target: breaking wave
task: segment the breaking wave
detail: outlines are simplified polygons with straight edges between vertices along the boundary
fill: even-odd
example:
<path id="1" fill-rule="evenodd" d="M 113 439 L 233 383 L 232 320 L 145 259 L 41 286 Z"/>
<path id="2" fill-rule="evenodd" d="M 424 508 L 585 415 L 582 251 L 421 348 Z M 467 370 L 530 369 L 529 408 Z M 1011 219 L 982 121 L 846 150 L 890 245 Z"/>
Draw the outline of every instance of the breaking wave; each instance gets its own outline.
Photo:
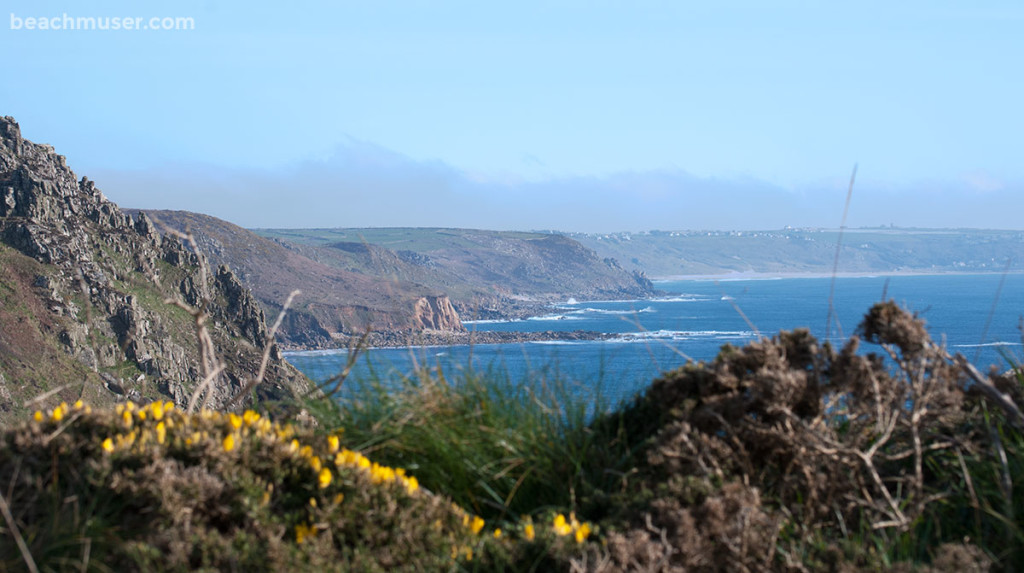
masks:
<path id="1" fill-rule="evenodd" d="M 672 340 L 676 341 L 687 340 L 734 340 L 755 338 L 757 334 L 751 331 L 721 331 L 715 330 L 691 331 L 659 330 L 646 332 L 624 333 L 614 338 L 609 339 L 609 342 L 633 342 L 653 340 Z"/>

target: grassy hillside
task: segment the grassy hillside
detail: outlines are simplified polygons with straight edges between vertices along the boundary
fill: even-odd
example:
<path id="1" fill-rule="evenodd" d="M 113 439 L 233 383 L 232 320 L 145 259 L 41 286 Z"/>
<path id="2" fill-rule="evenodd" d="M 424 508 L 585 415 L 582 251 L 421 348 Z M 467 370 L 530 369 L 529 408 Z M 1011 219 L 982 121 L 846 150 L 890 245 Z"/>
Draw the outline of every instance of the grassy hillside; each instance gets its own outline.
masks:
<path id="1" fill-rule="evenodd" d="M 740 232 L 652 231 L 643 233 L 569 234 L 575 239 L 605 257 L 615 257 L 627 269 L 642 270 L 655 277 L 743 272 L 778 273 L 831 273 L 834 261 L 838 234 L 835 230 L 788 229 L 775 231 L 748 231 Z M 1024 232 L 989 230 L 876 228 L 847 230 L 842 242 L 839 270 L 845 272 L 876 273 L 893 272 L 995 272 L 1005 270 L 1008 259 L 1024 260 Z"/>
<path id="2" fill-rule="evenodd" d="M 368 243 L 382 246 L 395 251 L 409 251 L 421 253 L 447 249 L 461 248 L 470 249 L 479 247 L 479 241 L 474 239 L 474 233 L 485 233 L 491 237 L 513 240 L 529 240 L 544 237 L 542 233 L 502 231 L 485 231 L 462 229 L 424 228 L 395 228 L 275 229 L 259 229 L 253 230 L 263 236 L 280 238 L 286 241 L 317 246 L 327 246 L 334 243 L 345 242 Z"/>
<path id="3" fill-rule="evenodd" d="M 261 235 L 304 245 L 303 253 L 329 264 L 380 276 L 395 276 L 443 290 L 449 294 L 462 315 L 476 317 L 515 314 L 519 305 L 525 302 L 539 303 L 567 299 L 638 298 L 654 294 L 651 285 L 641 276 L 623 270 L 615 260 L 601 257 L 572 239 L 556 234 L 432 228 L 369 228 L 365 229 L 256 229 Z"/>
<path id="4" fill-rule="evenodd" d="M 98 374 L 68 353 L 59 342 L 58 333 L 66 330 L 75 322 L 73 318 L 54 316 L 48 310 L 48 302 L 34 286 L 36 278 L 52 273 L 52 269 L 0 243 L 0 266 L 4 271 L 0 276 L 0 426 L 26 417 L 32 405 L 24 405 L 28 400 L 57 389 L 57 403 L 62 399 L 77 399 L 86 387 L 101 388 L 103 383 Z M 100 403 L 113 403 L 113 396 L 107 399 L 94 394 Z M 62 379 L 73 383 L 61 384 Z"/>

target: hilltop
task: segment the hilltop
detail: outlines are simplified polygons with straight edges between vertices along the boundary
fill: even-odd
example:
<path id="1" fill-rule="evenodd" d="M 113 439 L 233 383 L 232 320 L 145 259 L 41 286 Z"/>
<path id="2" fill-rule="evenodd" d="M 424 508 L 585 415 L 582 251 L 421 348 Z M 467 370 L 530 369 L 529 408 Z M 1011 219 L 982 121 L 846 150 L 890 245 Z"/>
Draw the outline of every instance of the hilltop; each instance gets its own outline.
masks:
<path id="1" fill-rule="evenodd" d="M 676 276 L 754 273 L 830 274 L 833 270 L 839 231 L 824 229 L 783 229 L 771 231 L 657 231 L 601 234 L 571 233 L 572 238 L 604 257 L 615 257 L 628 270 L 643 271 L 654 277 L 665 278 Z M 973 273 L 1000 272 L 1006 269 L 1008 259 L 1024 260 L 1024 231 L 961 229 L 864 228 L 846 230 L 842 240 L 839 271 L 850 273 Z"/>

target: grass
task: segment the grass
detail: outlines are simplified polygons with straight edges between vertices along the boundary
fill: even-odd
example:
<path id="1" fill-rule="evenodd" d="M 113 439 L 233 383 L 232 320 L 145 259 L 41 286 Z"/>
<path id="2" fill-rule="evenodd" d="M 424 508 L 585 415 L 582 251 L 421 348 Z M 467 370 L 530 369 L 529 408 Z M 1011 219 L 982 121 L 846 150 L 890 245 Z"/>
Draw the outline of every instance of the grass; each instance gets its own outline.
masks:
<path id="1" fill-rule="evenodd" d="M 591 473 L 594 460 L 628 459 L 628 445 L 603 439 L 589 423 L 594 412 L 606 409 L 599 392 L 584 395 L 566 381 L 556 378 L 539 386 L 515 383 L 506 376 L 466 371 L 451 378 L 440 369 L 421 368 L 412 375 L 387 384 L 378 378 L 351 382 L 342 400 L 312 404 L 318 419 L 327 426 L 342 428 L 347 442 L 385 462 L 413 469 L 425 487 L 448 494 L 458 503 L 491 520 L 514 522 L 522 516 L 535 516 L 549 510 L 571 512 L 579 509 L 581 498 L 615 480 L 614 474 L 629 470 L 624 467 L 602 467 L 596 475 Z"/>
<path id="2" fill-rule="evenodd" d="M 979 435 L 979 447 L 967 453 L 962 461 L 965 470 L 960 479 L 953 481 L 949 497 L 936 505 L 928 521 L 921 524 L 914 536 L 904 540 L 901 553 L 910 554 L 919 553 L 937 539 L 958 537 L 975 540 L 1006 570 L 1021 570 L 1024 566 L 1024 429 L 1015 425 L 998 409 L 982 404 L 973 422 Z M 1024 394 L 1024 369 L 1014 363 L 1010 370 L 1012 374 L 1001 378 L 1002 387 L 1019 405 Z"/>

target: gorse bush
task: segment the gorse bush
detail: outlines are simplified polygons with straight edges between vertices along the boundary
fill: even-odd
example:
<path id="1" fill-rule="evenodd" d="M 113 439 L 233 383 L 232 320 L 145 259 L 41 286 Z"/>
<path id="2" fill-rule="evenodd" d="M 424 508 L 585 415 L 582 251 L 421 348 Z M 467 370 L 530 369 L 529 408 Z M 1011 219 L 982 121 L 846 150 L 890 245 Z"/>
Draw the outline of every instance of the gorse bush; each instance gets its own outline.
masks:
<path id="1" fill-rule="evenodd" d="M 890 568 L 899 560 L 965 568 L 986 569 L 993 558 L 1007 564 L 1002 535 L 1017 528 L 1003 508 L 977 518 L 985 522 L 966 538 L 960 523 L 942 523 L 951 501 L 969 506 L 963 498 L 980 468 L 969 464 L 995 454 L 982 394 L 965 370 L 929 337 L 921 321 L 890 302 L 873 306 L 858 330 L 861 338 L 880 345 L 881 353 L 859 353 L 860 337 L 852 337 L 839 352 L 799 329 L 738 348 L 726 346 L 711 363 L 690 364 L 655 380 L 649 390 L 615 417 L 631 431 L 651 437 L 632 487 L 606 504 L 615 512 L 601 523 L 609 531 L 607 552 L 593 570 L 647 569 L 664 570 L 815 570 L 832 567 Z M 988 413 L 1002 420 L 1007 410 Z"/>
<path id="2" fill-rule="evenodd" d="M 129 402 L 111 411 L 94 412 L 80 403 L 37 413 L 32 422 L 4 432 L 0 445 L 0 475 L 10 516 L 0 540 L 0 570 L 26 565 L 43 569 L 152 570 L 240 569 L 245 570 L 444 570 L 474 564 L 486 567 L 508 561 L 528 552 L 558 556 L 586 540 L 591 525 L 554 516 L 546 522 L 499 531 L 484 528 L 485 522 L 445 498 L 420 488 L 417 479 L 403 470 L 380 465 L 345 447 L 339 435 L 279 425 L 250 410 L 240 415 L 206 411 L 189 416 L 169 403 L 155 402 L 142 408 Z"/>

